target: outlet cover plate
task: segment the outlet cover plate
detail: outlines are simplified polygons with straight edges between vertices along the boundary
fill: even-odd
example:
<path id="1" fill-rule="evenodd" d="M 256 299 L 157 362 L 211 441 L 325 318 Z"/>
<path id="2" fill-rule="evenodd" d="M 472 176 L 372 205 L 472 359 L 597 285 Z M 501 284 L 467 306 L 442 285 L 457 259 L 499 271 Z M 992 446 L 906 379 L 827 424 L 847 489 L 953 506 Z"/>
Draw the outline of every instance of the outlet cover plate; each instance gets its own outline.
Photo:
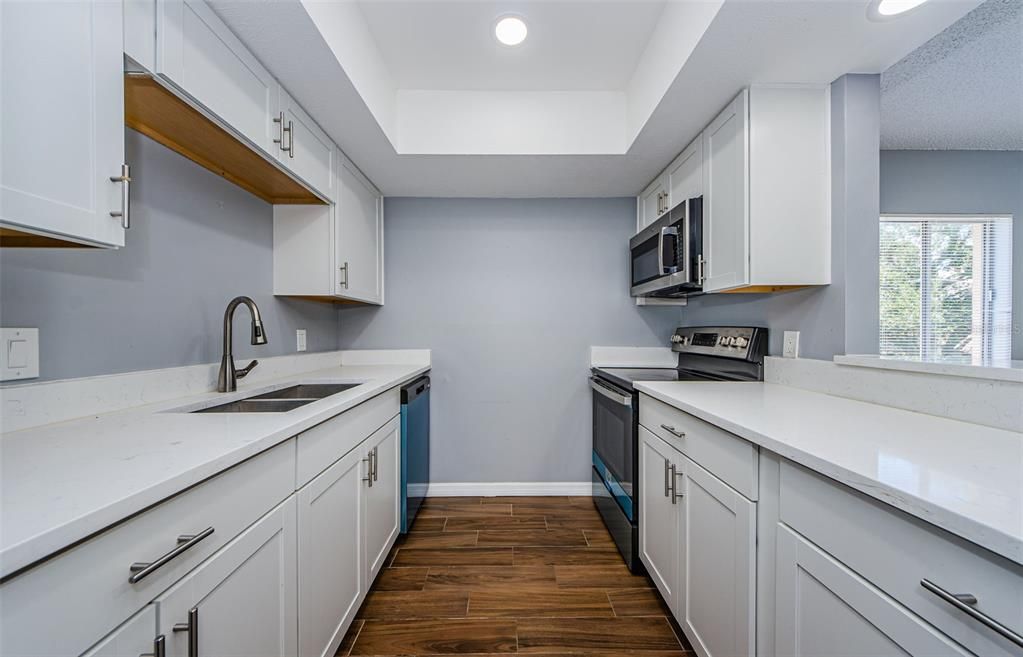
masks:
<path id="1" fill-rule="evenodd" d="M 307 347 L 307 336 L 306 329 L 296 329 L 296 348 L 298 352 L 302 352 L 306 351 Z"/>
<path id="2" fill-rule="evenodd" d="M 797 358 L 799 351 L 799 331 L 785 331 L 783 341 L 783 357 L 788 358 Z"/>

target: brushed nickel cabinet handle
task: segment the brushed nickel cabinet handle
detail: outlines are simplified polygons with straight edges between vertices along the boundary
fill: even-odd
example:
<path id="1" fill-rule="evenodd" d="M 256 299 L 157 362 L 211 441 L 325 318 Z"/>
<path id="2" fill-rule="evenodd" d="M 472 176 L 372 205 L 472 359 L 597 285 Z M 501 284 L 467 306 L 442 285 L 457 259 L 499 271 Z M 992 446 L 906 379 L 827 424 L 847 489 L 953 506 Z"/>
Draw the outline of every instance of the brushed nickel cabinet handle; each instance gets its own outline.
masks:
<path id="1" fill-rule="evenodd" d="M 379 462 L 378 447 L 374 447 L 372 453 L 373 478 L 374 482 L 378 480 L 378 468 Z"/>
<path id="2" fill-rule="evenodd" d="M 664 424 L 659 425 L 667 431 L 673 435 L 679 438 L 684 438 L 686 434 L 684 432 L 678 431 L 675 427 Z"/>
<path id="3" fill-rule="evenodd" d="M 289 136 L 287 148 L 283 149 L 288 152 L 289 158 L 294 159 L 294 138 L 293 121 L 289 120 L 287 127 L 283 129 L 283 132 L 287 132 Z"/>
<path id="4" fill-rule="evenodd" d="M 166 657 L 166 644 L 165 635 L 159 635 L 154 639 L 153 646 L 153 653 L 142 653 L 139 657 Z"/>
<path id="5" fill-rule="evenodd" d="M 273 139 L 273 143 L 278 144 L 283 150 L 284 123 L 284 113 L 280 112 L 278 116 L 273 119 L 273 122 L 279 125 L 279 130 L 278 137 Z"/>
<path id="6" fill-rule="evenodd" d="M 362 461 L 367 464 L 367 476 L 361 480 L 368 483 L 368 487 L 372 488 L 374 479 L 373 470 L 374 469 L 373 462 L 373 454 L 372 449 Z"/>
<path id="7" fill-rule="evenodd" d="M 130 184 L 132 180 L 130 176 L 130 168 L 128 164 L 122 164 L 121 169 L 121 175 L 117 176 L 111 176 L 110 181 L 116 183 L 122 183 L 121 211 L 110 211 L 111 217 L 120 217 L 122 226 L 126 230 L 130 228 Z"/>
<path id="8" fill-rule="evenodd" d="M 347 290 L 349 287 L 349 264 L 346 260 L 343 266 L 339 268 L 339 271 L 344 272 L 344 278 L 339 284 Z"/>
<path id="9" fill-rule="evenodd" d="M 922 579 L 920 583 L 922 587 L 936 596 L 1013 643 L 1019 647 L 1023 647 L 1023 636 L 994 619 L 974 608 L 978 601 L 976 597 L 971 594 L 955 594 L 946 590 L 927 579 Z"/>
<path id="10" fill-rule="evenodd" d="M 212 526 L 195 535 L 182 535 L 177 538 L 178 545 L 173 549 L 152 562 L 135 562 L 130 567 L 131 575 L 128 580 L 130 584 L 135 584 L 141 581 L 214 533 L 214 529 Z"/>
<path id="11" fill-rule="evenodd" d="M 676 504 L 676 500 L 683 499 L 684 497 L 684 493 L 678 493 L 678 483 L 676 478 L 683 476 L 683 473 L 676 470 L 677 471 L 673 471 L 673 498 L 672 502 Z"/>
<path id="12" fill-rule="evenodd" d="M 670 492 L 669 473 L 669 463 L 668 459 L 664 459 L 664 497 L 668 497 Z"/>
<path id="13" fill-rule="evenodd" d="M 187 653 L 188 657 L 198 657 L 199 650 L 198 647 L 198 624 L 199 612 L 197 607 L 192 607 L 188 613 L 188 623 L 176 623 L 172 628 L 172 632 L 187 632 L 187 638 L 188 642 Z"/>
<path id="14" fill-rule="evenodd" d="M 676 467 L 673 463 L 669 468 L 670 472 L 670 492 L 671 502 L 673 505 L 677 504 L 677 500 L 679 496 L 677 494 L 677 490 L 675 480 L 677 476 Z"/>

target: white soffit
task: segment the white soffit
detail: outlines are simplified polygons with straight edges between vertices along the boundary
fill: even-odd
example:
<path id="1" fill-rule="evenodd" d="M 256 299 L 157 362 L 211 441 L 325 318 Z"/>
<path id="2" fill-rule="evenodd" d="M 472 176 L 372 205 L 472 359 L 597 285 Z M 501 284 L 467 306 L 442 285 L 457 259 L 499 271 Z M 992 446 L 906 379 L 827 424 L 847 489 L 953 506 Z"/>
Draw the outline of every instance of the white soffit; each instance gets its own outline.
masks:
<path id="1" fill-rule="evenodd" d="M 529 85 L 504 71 L 503 88 L 485 88 L 474 65 L 431 74 L 406 62 L 407 53 L 385 54 L 382 49 L 401 40 L 369 25 L 391 10 L 348 0 L 211 0 L 214 8 L 231 28 L 386 195 L 516 197 L 543 196 L 619 196 L 635 194 L 684 147 L 742 87 L 757 83 L 829 83 L 846 72 L 880 73 L 981 3 L 977 0 L 933 0 L 893 21 L 868 21 L 866 0 L 670 0 L 666 3 L 583 0 L 441 3 L 428 0 L 411 3 L 425 10 L 440 4 L 448 11 L 475 12 L 477 3 L 490 7 L 490 15 L 515 12 L 530 21 L 530 41 L 539 29 L 528 19 L 533 7 L 550 5 L 562 12 L 572 9 L 579 23 L 595 35 L 614 31 L 604 23 L 627 5 L 637 5 L 638 17 L 621 31 L 632 40 L 656 8 L 658 16 L 622 89 L 544 88 L 564 83 L 565 60 L 557 59 Z M 623 65 L 608 71 L 587 70 L 588 85 L 611 87 L 622 82 Z M 434 83 L 463 84 L 467 89 L 412 89 L 401 86 L 429 76 Z M 623 44 L 616 51 L 622 58 L 636 57 L 637 45 Z M 444 58 L 465 50 L 462 44 L 440 48 Z M 607 3 L 606 13 L 591 9 Z"/>

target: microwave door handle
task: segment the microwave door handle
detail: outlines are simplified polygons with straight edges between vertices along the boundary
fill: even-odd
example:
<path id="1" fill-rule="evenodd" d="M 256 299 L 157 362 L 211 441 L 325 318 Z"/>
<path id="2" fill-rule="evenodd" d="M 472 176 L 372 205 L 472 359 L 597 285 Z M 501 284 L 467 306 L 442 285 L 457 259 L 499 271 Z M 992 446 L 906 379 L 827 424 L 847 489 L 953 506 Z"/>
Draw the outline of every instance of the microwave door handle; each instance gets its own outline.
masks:
<path id="1" fill-rule="evenodd" d="M 661 228 L 659 236 L 659 249 L 658 258 L 661 274 L 673 273 L 665 270 L 668 269 L 678 270 L 677 253 L 677 241 L 679 237 L 678 229 L 673 226 Z M 664 261 L 664 243 L 666 235 L 676 239 L 673 258 L 674 263 L 666 267 Z"/>
<path id="2" fill-rule="evenodd" d="M 665 272 L 664 259 L 664 239 L 667 229 L 668 228 L 661 228 L 658 234 L 658 239 L 657 248 L 658 254 L 657 258 L 658 262 L 658 276 L 662 276 Z"/>

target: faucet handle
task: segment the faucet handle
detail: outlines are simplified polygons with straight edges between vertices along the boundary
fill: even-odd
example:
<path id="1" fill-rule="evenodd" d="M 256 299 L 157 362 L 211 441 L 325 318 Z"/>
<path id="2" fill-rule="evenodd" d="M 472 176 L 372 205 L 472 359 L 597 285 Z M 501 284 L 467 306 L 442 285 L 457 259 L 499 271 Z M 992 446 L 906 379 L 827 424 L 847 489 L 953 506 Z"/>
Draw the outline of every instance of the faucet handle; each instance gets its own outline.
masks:
<path id="1" fill-rule="evenodd" d="M 241 369 L 236 370 L 235 376 L 239 379 L 245 377 L 249 373 L 259 364 L 257 360 L 252 360 L 248 365 Z"/>

